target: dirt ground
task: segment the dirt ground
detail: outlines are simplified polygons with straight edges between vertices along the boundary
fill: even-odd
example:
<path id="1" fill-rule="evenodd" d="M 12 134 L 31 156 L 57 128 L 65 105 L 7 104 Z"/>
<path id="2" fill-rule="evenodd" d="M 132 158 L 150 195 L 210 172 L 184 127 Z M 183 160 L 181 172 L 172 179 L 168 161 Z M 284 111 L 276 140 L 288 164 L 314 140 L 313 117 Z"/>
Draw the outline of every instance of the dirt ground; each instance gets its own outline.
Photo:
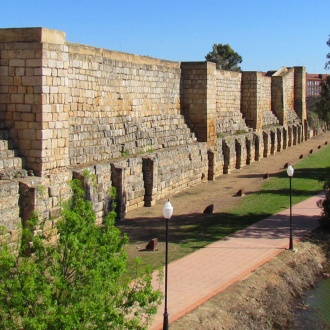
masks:
<path id="1" fill-rule="evenodd" d="M 235 196 L 238 191 L 243 188 L 246 194 L 252 193 L 259 190 L 264 181 L 264 176 L 267 172 L 270 177 L 274 174 L 284 170 L 284 166 L 287 162 L 293 166 L 298 162 L 301 155 L 307 158 L 312 148 L 313 152 L 317 152 L 319 146 L 324 147 L 326 141 L 330 141 L 330 132 L 328 131 L 301 143 L 288 148 L 280 152 L 241 168 L 233 170 L 230 174 L 221 175 L 214 181 L 207 181 L 185 190 L 170 197 L 170 201 L 174 209 L 173 215 L 170 222 L 173 225 L 185 216 L 193 217 L 197 219 L 205 217 L 204 210 L 210 204 L 214 204 L 214 213 L 224 212 L 229 210 L 233 207 L 240 201 L 240 197 Z M 126 219 L 119 221 L 118 226 L 122 231 L 127 233 L 132 243 L 137 242 L 142 242 L 151 238 L 153 229 L 156 230 L 160 225 L 160 221 L 152 221 L 158 219 L 162 219 L 162 209 L 167 199 L 160 199 L 153 207 L 143 207 L 132 211 L 127 214 Z"/>
<path id="2" fill-rule="evenodd" d="M 274 263 L 269 264 L 265 270 L 261 269 L 258 277 L 253 277 L 247 282 L 235 284 L 171 325 L 172 329 L 196 329 L 200 330 L 213 329 L 271 329 L 270 323 L 274 323 L 274 319 L 286 323 L 290 315 L 288 308 L 284 308 L 283 300 L 288 299 L 284 293 L 290 291 L 285 283 L 277 287 L 277 281 L 273 280 L 273 274 L 282 274 L 284 267 L 288 270 L 289 278 L 298 278 L 302 285 L 299 290 L 312 284 L 312 278 L 316 277 L 317 269 L 314 275 L 304 273 L 299 267 L 294 275 L 290 273 L 293 263 L 289 254 L 286 267 L 281 261 L 283 257 L 275 258 Z M 326 132 L 294 146 L 237 170 L 233 170 L 230 174 L 222 175 L 215 180 L 202 183 L 170 197 L 174 212 L 170 222 L 170 229 L 174 230 L 183 221 L 202 221 L 206 215 L 202 212 L 209 204 L 214 204 L 214 213 L 226 212 L 239 203 L 241 197 L 235 197 L 238 190 L 244 188 L 246 194 L 258 191 L 264 182 L 264 176 L 267 172 L 270 176 L 284 170 L 284 166 L 287 162 L 294 167 L 300 160 L 302 154 L 304 159 L 309 156 L 311 148 L 315 152 L 325 147 L 325 142 L 330 143 L 330 132 Z M 167 199 L 157 201 L 156 205 L 152 207 L 145 207 L 129 212 L 125 220 L 120 220 L 117 225 L 121 231 L 127 233 L 130 239 L 129 254 L 138 255 L 137 251 L 145 246 L 149 239 L 155 237 L 162 238 L 159 233 L 164 233 L 164 220 L 162 214 L 162 209 Z M 307 269 L 316 269 L 314 261 L 318 260 L 320 264 L 321 253 L 312 257 L 307 253 L 302 252 L 299 257 L 302 265 Z M 158 242 L 158 251 L 153 255 L 157 258 L 158 253 L 163 258 L 164 250 L 163 242 Z M 273 320 L 264 319 L 264 315 L 268 315 L 268 309 L 272 309 Z M 279 298 L 276 305 L 273 304 L 275 296 Z M 310 246 L 306 246 L 308 251 L 313 251 Z M 302 274 L 306 281 L 297 275 Z M 262 288 L 255 293 L 257 287 Z M 279 297 L 279 292 L 284 294 Z M 269 275 L 269 281 L 265 278 Z M 280 314 L 282 319 L 277 318 Z M 296 260 L 299 255 L 295 255 Z"/>

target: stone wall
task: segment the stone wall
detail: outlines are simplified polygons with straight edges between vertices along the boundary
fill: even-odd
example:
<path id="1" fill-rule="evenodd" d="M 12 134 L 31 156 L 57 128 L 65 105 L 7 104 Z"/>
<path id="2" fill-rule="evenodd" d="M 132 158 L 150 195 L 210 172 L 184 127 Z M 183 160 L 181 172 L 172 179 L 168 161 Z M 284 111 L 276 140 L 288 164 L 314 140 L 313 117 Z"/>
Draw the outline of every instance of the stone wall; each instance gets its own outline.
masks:
<path id="1" fill-rule="evenodd" d="M 185 124 L 183 119 L 180 115 L 180 63 L 165 61 L 93 48 L 79 45 L 69 44 L 69 68 L 68 73 L 69 91 L 70 159 L 71 165 L 75 164 L 106 160 L 119 157 L 123 154 L 135 155 L 142 152 L 190 143 L 193 139 L 192 133 Z"/>
<path id="2" fill-rule="evenodd" d="M 1 230 L 0 239 L 5 241 L 15 250 L 15 243 L 20 239 L 21 233 L 21 223 L 19 203 L 19 181 L 0 181 L 0 208 L 1 220 L 0 224 L 4 227 L 4 230 Z"/>
<path id="3" fill-rule="evenodd" d="M 220 70 L 216 72 L 216 128 L 217 136 L 220 136 L 224 134 L 234 134 L 238 132 L 244 132 L 248 130 L 247 126 L 241 112 L 241 93 L 242 73 L 230 71 Z"/>
<path id="4" fill-rule="evenodd" d="M 247 125 L 257 130 L 267 127 L 271 125 L 278 125 L 278 120 L 275 116 L 272 111 L 272 102 L 271 104 L 272 97 L 271 93 L 272 83 L 272 78 L 260 72 L 242 72 L 242 112 L 245 118 Z"/>
<path id="5" fill-rule="evenodd" d="M 189 126 L 195 133 L 198 141 L 207 143 L 209 145 L 213 147 L 216 143 L 216 67 L 215 63 L 205 62 L 185 62 L 181 64 L 182 85 L 181 98 L 181 112 Z"/>
<path id="6" fill-rule="evenodd" d="M 65 33 L 42 28 L 25 29 L 0 29 L 0 177 L 19 189 L 14 195 L 15 202 L 0 204 L 0 214 L 6 214 L 6 208 L 20 208 L 20 216 L 11 221 L 15 227 L 22 218 L 23 223 L 35 210 L 48 221 L 47 226 L 52 230 L 61 210 L 62 201 L 71 196 L 69 182 L 73 177 L 83 180 L 89 198 L 92 202 L 99 222 L 106 215 L 112 202 L 109 193 L 114 186 L 118 193 L 117 212 L 122 219 L 133 208 L 153 205 L 161 198 L 167 197 L 205 180 L 213 180 L 218 176 L 242 167 L 306 139 L 305 68 L 283 68 L 274 73 L 218 71 L 211 62 L 175 62 L 95 48 L 66 42 Z"/>
<path id="7" fill-rule="evenodd" d="M 65 43 L 65 34 L 60 32 L 46 29 L 3 29 L 1 33 L 0 53 L 1 52 L 0 118 L 4 123 L 9 132 L 11 138 L 20 151 L 21 155 L 25 157 L 27 167 L 40 174 L 44 171 L 68 165 L 68 114 L 66 106 L 67 90 L 67 69 L 68 65 L 67 58 L 67 47 Z"/>
<path id="8" fill-rule="evenodd" d="M 295 72 L 294 68 L 289 69 L 284 67 L 280 70 L 272 75 L 272 88 L 271 86 L 272 96 L 271 100 L 272 102 L 272 109 L 274 113 L 278 119 L 280 124 L 284 126 L 291 123 L 288 119 L 288 112 L 295 109 L 295 78 L 294 80 Z M 303 115 L 304 111 L 302 111 L 300 121 L 304 121 L 306 119 Z"/>

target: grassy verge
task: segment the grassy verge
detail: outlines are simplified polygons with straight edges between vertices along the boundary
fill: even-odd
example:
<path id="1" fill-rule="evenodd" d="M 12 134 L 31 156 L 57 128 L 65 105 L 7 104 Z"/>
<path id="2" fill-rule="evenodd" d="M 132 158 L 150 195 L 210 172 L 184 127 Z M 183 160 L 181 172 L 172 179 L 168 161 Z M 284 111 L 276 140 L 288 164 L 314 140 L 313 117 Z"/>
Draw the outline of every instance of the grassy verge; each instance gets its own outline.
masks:
<path id="1" fill-rule="evenodd" d="M 271 178 L 264 183 L 260 191 L 247 195 L 242 199 L 238 206 L 233 209 L 226 212 L 209 215 L 201 220 L 200 218 L 192 216 L 185 216 L 170 224 L 170 235 L 171 239 L 169 247 L 170 251 L 169 256 L 170 262 L 207 245 L 251 224 L 289 207 L 289 179 L 285 170 L 271 175 Z M 327 167 L 330 167 L 330 146 L 327 147 L 307 157 L 294 166 L 295 171 L 292 180 L 292 200 L 294 204 L 313 196 L 321 191 L 323 186 L 322 178 L 325 177 Z M 137 253 L 138 246 L 128 245 L 128 253 L 131 259 L 137 256 L 141 258 L 143 264 L 149 264 L 156 267 L 164 264 L 164 243 L 159 243 L 158 247 L 158 251 Z M 159 242 L 164 241 L 164 237 L 159 236 Z"/>

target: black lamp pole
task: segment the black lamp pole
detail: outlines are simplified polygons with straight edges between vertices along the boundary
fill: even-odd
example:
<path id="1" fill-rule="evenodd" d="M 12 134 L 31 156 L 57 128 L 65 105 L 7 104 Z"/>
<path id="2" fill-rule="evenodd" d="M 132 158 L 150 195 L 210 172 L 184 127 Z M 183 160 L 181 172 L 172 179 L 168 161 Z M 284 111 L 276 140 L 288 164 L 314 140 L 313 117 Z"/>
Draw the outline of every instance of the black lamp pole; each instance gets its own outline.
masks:
<path id="1" fill-rule="evenodd" d="M 167 299 L 168 279 L 168 224 L 171 217 L 173 213 L 173 208 L 171 204 L 169 201 L 165 203 L 165 205 L 163 209 L 163 215 L 166 220 L 166 238 L 165 259 L 165 302 L 164 313 L 163 326 L 163 330 L 168 330 L 168 318 L 167 303 Z"/>
<path id="2" fill-rule="evenodd" d="M 292 221 L 292 178 L 291 176 L 289 177 L 290 183 L 290 231 L 289 248 L 291 250 L 293 250 L 293 238 Z"/>
<path id="3" fill-rule="evenodd" d="M 293 244 L 293 237 L 292 220 L 292 177 L 294 173 L 294 170 L 292 166 L 290 164 L 287 169 L 287 173 L 289 177 L 290 185 L 290 229 L 289 246 L 289 250 L 293 250 L 294 249 Z"/>
<path id="4" fill-rule="evenodd" d="M 168 328 L 168 320 L 167 301 L 167 292 L 168 274 L 168 225 L 169 219 L 166 219 L 166 243 L 165 262 L 165 300 L 164 315 L 163 326 L 163 330 L 167 330 Z"/>

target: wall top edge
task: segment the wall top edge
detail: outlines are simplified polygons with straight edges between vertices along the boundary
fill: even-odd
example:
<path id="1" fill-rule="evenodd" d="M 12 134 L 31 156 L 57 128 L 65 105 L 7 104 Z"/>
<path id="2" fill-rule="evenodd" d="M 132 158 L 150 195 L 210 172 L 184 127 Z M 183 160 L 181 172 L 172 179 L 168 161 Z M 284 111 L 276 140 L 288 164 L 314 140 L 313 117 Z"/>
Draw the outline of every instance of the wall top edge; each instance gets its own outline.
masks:
<path id="1" fill-rule="evenodd" d="M 66 35 L 64 32 L 40 27 L 32 27 L 28 28 L 6 28 L 0 29 L 0 42 L 35 42 L 48 43 L 61 44 L 65 44 L 66 40 Z"/>
<path id="2" fill-rule="evenodd" d="M 99 56 L 103 58 L 108 58 L 112 60 L 124 61 L 128 62 L 145 64 L 156 65 L 163 65 L 168 67 L 172 67 L 179 68 L 180 66 L 180 62 L 178 62 L 154 58 L 147 56 L 139 55 L 117 51 L 109 50 L 81 44 L 68 42 L 67 44 L 69 53 L 74 54 L 90 56 Z"/>
<path id="3" fill-rule="evenodd" d="M 278 71 L 273 74 L 273 77 L 280 76 L 284 76 L 293 71 L 294 71 L 294 68 L 293 67 L 289 68 L 291 67 L 282 67 L 282 68 L 278 70 Z"/>

